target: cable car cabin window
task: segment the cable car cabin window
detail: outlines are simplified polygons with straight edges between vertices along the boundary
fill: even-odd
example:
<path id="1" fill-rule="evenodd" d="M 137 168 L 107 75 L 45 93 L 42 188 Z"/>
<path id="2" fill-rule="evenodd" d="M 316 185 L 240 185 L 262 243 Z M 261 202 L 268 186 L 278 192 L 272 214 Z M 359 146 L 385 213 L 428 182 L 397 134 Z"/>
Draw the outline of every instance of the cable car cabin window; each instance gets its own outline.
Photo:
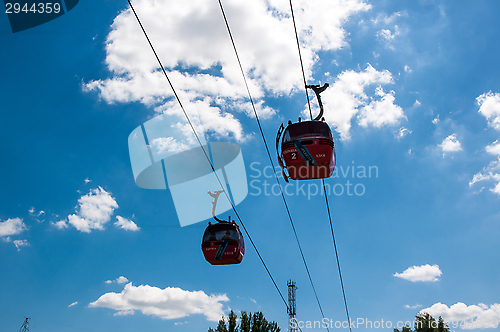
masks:
<path id="1" fill-rule="evenodd" d="M 310 137 L 322 137 L 330 139 L 333 139 L 333 137 L 329 127 L 325 122 L 317 121 L 307 121 L 303 122 L 299 122 L 288 126 L 285 133 L 283 137 L 283 142 L 292 141 L 299 139 Z"/>
<path id="2" fill-rule="evenodd" d="M 237 232 L 233 230 L 221 230 L 213 233 L 208 231 L 204 233 L 203 242 L 211 241 L 228 240 L 234 240 L 238 241 L 240 240 Z"/>

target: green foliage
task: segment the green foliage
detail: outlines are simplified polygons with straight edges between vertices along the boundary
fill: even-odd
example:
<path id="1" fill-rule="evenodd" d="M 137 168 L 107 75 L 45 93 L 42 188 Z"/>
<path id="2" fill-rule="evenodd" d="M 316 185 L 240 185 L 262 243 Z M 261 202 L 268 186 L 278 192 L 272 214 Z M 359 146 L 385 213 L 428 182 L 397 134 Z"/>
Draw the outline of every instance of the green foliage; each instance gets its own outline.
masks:
<path id="1" fill-rule="evenodd" d="M 394 329 L 394 332 L 450 332 L 448 325 L 444 321 L 440 315 L 437 321 L 429 313 L 418 313 L 414 323 L 413 330 L 409 326 L 404 326 L 401 331 L 397 329 Z"/>
<path id="2" fill-rule="evenodd" d="M 231 309 L 231 311 L 227 319 L 224 319 L 224 316 L 219 320 L 218 325 L 215 331 L 211 328 L 208 329 L 208 332 L 279 332 L 281 331 L 276 322 L 268 322 L 264 316 L 262 312 L 251 313 L 241 312 L 240 321 L 238 327 L 237 320 L 237 316 Z"/>
<path id="3" fill-rule="evenodd" d="M 223 319 L 223 317 L 219 322 L 217 327 L 215 331 L 218 332 L 228 332 L 226 325 Z"/>
<path id="4" fill-rule="evenodd" d="M 240 332 L 250 332 L 251 328 L 251 323 L 252 315 L 250 312 L 249 316 L 244 310 L 242 313 L 241 311 L 240 326 Z"/>
<path id="5" fill-rule="evenodd" d="M 231 311 L 228 318 L 228 332 L 237 332 L 237 315 L 232 311 Z"/>

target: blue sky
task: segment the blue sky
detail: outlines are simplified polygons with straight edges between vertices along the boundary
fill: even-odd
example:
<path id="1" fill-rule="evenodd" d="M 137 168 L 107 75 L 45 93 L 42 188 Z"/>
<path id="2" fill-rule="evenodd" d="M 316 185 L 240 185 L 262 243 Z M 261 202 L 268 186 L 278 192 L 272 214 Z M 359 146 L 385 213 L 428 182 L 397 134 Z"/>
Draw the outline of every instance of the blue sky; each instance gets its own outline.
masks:
<path id="1" fill-rule="evenodd" d="M 128 148 L 128 137 L 135 128 L 163 113 L 171 125 L 188 134 L 187 125 L 126 1 L 80 2 L 73 10 L 51 22 L 13 34 L 6 14 L 0 15 L 2 78 L 1 165 L 0 236 L 0 323 L 4 330 L 18 330 L 26 316 L 33 331 L 203 331 L 216 326 L 218 317 L 230 311 L 260 311 L 287 330 L 286 308 L 248 240 L 243 262 L 237 266 L 211 266 L 204 260 L 200 246 L 207 220 L 181 228 L 170 190 L 142 190 L 134 181 Z M 500 102 L 498 20 L 500 5 L 495 1 L 293 1 L 308 83 L 331 83 L 323 95 L 326 119 L 335 135 L 337 171 L 326 183 L 336 190 L 329 197 L 350 317 L 355 321 L 389 322 L 410 321 L 422 309 L 451 322 L 475 320 L 484 325 L 500 319 L 498 250 L 500 231 Z M 205 140 L 237 143 L 242 149 L 249 195 L 235 207 L 285 297 L 289 278 L 297 282 L 297 319 L 305 323 L 322 319 L 280 196 L 264 193 L 265 183 L 275 184 L 274 177 L 257 176 L 269 163 L 217 2 L 195 1 L 186 2 L 141 0 L 133 3 L 186 109 L 203 127 Z M 280 124 L 304 115 L 306 104 L 288 1 L 222 1 L 273 157 L 274 137 Z M 286 198 L 325 316 L 334 322 L 346 319 L 324 197 L 314 193 L 320 181 L 291 182 Z M 189 134 L 171 142 L 172 150 L 193 144 Z M 212 209 L 195 200 L 186 200 L 186 209 Z M 362 323 L 356 329 L 367 330 Z"/>

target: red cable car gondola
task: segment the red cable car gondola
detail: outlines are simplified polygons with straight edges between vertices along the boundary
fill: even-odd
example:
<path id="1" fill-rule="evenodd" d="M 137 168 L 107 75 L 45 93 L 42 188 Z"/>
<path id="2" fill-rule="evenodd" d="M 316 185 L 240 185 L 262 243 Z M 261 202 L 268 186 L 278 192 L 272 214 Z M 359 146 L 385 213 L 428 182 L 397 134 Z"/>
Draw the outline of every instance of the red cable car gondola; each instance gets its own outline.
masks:
<path id="1" fill-rule="evenodd" d="M 209 222 L 202 239 L 202 250 L 205 258 L 211 265 L 221 265 L 238 264 L 242 261 L 245 251 L 244 240 L 238 226 L 235 222 L 231 222 L 230 216 L 228 221 L 221 220 L 215 216 L 215 208 L 217 203 L 218 197 L 224 190 L 221 190 L 214 193 L 208 192 L 214 199 L 212 214 L 217 223 L 213 224 Z"/>
<path id="2" fill-rule="evenodd" d="M 284 178 L 287 183 L 289 178 L 296 180 L 300 180 L 324 178 L 330 177 L 333 173 L 336 162 L 334 143 L 332 133 L 327 123 L 324 122 L 323 113 L 323 106 L 320 97 L 320 93 L 328 87 L 328 82 L 322 87 L 315 85 L 308 85 L 305 87 L 313 89 L 317 97 L 318 103 L 320 107 L 320 113 L 314 120 L 308 121 L 301 121 L 300 117 L 298 122 L 293 124 L 289 120 L 286 129 L 281 125 L 278 131 L 276 141 L 276 147 L 278 155 L 278 160 Z M 283 134 L 281 145 L 281 156 L 279 150 L 279 141 L 282 134 Z M 288 177 L 285 173 L 285 167 L 288 173 Z"/>

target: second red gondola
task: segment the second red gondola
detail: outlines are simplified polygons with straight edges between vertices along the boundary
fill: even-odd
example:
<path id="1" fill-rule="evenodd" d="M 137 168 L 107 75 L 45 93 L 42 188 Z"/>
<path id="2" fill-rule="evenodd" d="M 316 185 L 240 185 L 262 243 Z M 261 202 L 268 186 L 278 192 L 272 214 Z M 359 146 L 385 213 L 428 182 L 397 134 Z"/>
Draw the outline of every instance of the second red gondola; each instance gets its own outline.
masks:
<path id="1" fill-rule="evenodd" d="M 213 193 L 208 192 L 209 195 L 214 198 L 212 214 L 217 223 L 213 224 L 209 222 L 202 239 L 202 250 L 206 261 L 212 265 L 222 265 L 237 264 L 241 263 L 245 253 L 244 239 L 238 226 L 235 222 L 231 222 L 231 217 L 227 222 L 216 217 L 215 210 L 219 195 L 224 191 L 222 190 Z"/>
<path id="2" fill-rule="evenodd" d="M 220 222 L 212 225 L 210 222 L 203 236 L 202 249 L 205 259 L 212 265 L 240 264 L 242 260 L 245 252 L 244 240 L 237 224 L 233 222 Z"/>

